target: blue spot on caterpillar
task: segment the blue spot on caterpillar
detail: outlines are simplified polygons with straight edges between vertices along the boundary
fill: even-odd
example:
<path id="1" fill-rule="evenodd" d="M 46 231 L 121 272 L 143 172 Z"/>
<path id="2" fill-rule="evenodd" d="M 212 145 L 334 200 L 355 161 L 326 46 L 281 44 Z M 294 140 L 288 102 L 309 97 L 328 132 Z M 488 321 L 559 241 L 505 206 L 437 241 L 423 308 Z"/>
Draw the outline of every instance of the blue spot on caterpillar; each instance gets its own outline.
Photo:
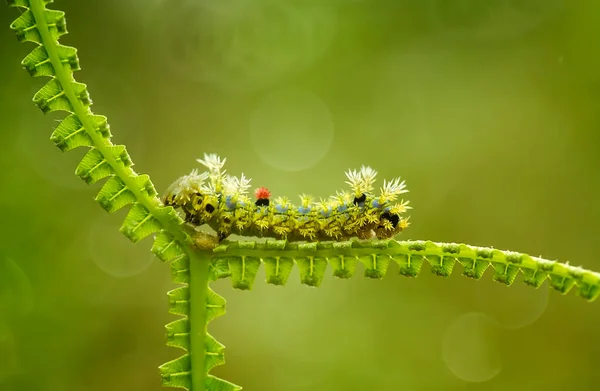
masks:
<path id="1" fill-rule="evenodd" d="M 408 217 L 401 216 L 410 208 L 407 201 L 397 201 L 399 195 L 407 192 L 404 181 L 399 178 L 384 182 L 378 195 L 373 192 L 376 173 L 372 168 L 364 166 L 360 169 L 346 171 L 346 177 L 350 190 L 341 191 L 327 199 L 315 203 L 310 195 L 300 195 L 301 205 L 295 206 L 285 197 L 279 197 L 271 202 L 271 195 L 268 189 L 261 187 L 255 190 L 256 201 L 252 202 L 248 194 L 251 180 L 242 174 L 238 177 L 227 175 L 223 169 L 226 160 L 214 154 L 205 154 L 204 159 L 197 159 L 208 170 L 200 173 L 196 170 L 176 180 L 167 190 L 162 200 L 165 204 L 179 209 L 184 212 L 186 222 L 195 226 L 208 225 L 216 231 L 221 240 L 232 234 L 248 236 L 271 237 L 294 241 L 344 240 L 354 237 L 362 239 L 379 238 L 391 238 L 409 226 Z"/>

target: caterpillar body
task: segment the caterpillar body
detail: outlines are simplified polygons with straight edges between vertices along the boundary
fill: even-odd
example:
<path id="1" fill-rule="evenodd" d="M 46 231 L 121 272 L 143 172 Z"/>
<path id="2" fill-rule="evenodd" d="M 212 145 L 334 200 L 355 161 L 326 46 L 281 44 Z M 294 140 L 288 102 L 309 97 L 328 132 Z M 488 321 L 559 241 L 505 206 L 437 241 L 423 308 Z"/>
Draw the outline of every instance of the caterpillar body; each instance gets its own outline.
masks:
<path id="1" fill-rule="evenodd" d="M 203 172 L 196 170 L 176 180 L 167 190 L 162 200 L 167 205 L 180 209 L 185 215 L 185 221 L 195 226 L 208 225 L 217 232 L 220 241 L 231 234 L 247 236 L 268 237 L 297 241 L 346 240 L 355 236 L 361 239 L 380 238 L 391 238 L 409 226 L 409 218 L 402 215 L 410 208 L 406 200 L 397 201 L 399 195 L 408 192 L 404 182 L 398 178 L 384 182 L 377 196 L 373 191 L 377 171 L 364 165 L 358 170 L 349 170 L 345 173 L 350 190 L 338 191 L 336 195 L 316 201 L 309 195 L 300 195 L 300 205 L 295 205 L 286 197 L 279 197 L 272 200 L 269 189 L 260 187 L 255 190 L 255 202 L 248 195 L 251 180 L 242 174 L 238 177 L 227 175 L 223 167 L 226 160 L 214 154 L 205 154 L 204 159 L 197 159 L 207 170 Z"/>

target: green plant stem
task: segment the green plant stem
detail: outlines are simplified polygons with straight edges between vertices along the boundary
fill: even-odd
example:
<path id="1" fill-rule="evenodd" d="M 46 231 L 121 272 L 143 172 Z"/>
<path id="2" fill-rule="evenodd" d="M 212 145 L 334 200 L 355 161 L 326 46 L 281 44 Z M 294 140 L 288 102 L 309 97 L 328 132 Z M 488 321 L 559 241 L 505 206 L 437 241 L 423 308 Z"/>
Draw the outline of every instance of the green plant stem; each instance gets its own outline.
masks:
<path id="1" fill-rule="evenodd" d="M 55 77 L 60 83 L 66 96 L 71 104 L 74 113 L 79 119 L 93 142 L 94 147 L 101 153 L 108 164 L 112 167 L 113 171 L 125 184 L 130 191 L 134 194 L 136 201 L 146 208 L 160 223 L 160 224 L 180 242 L 189 244 L 189 239 L 178 225 L 168 219 L 168 208 L 161 208 L 162 204 L 157 198 L 143 194 L 130 175 L 126 172 L 126 168 L 118 163 L 108 151 L 110 142 L 94 131 L 94 124 L 90 117 L 91 111 L 77 97 L 72 85 L 75 80 L 71 72 L 67 71 L 58 53 L 56 43 L 52 37 L 44 16 L 45 7 L 42 0 L 30 0 L 30 9 L 34 16 L 42 42 L 55 72 Z"/>
<path id="2" fill-rule="evenodd" d="M 207 308 L 206 304 L 209 279 L 209 270 L 211 253 L 200 250 L 193 253 L 193 255 L 190 259 L 190 278 L 189 282 L 190 306 L 189 323 L 190 321 L 190 346 L 191 376 L 192 386 L 190 391 L 204 391 L 206 386 L 206 354 L 205 341 L 207 333 Z"/>
<path id="3" fill-rule="evenodd" d="M 591 302 L 600 296 L 600 274 L 578 267 L 516 252 L 454 243 L 437 243 L 429 241 L 396 241 L 396 240 L 299 243 L 272 240 L 264 242 L 237 241 L 225 241 L 214 249 L 214 258 L 228 261 L 233 287 L 241 289 L 250 289 L 261 262 L 266 265 L 267 282 L 280 285 L 284 285 L 292 266 L 290 259 L 298 265 L 302 283 L 313 286 L 319 286 L 328 265 L 332 268 L 335 276 L 342 278 L 350 278 L 354 273 L 357 261 L 365 266 L 365 276 L 372 278 L 384 278 L 391 260 L 399 264 L 399 274 L 415 278 L 419 274 L 424 263 L 430 263 L 432 273 L 442 276 L 450 276 L 456 263 L 462 265 L 463 275 L 476 279 L 480 279 L 490 266 L 494 273 L 493 279 L 510 286 L 520 272 L 523 276 L 523 282 L 538 288 L 547 279 L 551 287 L 564 294 L 577 286 L 577 294 Z M 285 273 L 281 272 L 279 266 L 286 264 Z"/>

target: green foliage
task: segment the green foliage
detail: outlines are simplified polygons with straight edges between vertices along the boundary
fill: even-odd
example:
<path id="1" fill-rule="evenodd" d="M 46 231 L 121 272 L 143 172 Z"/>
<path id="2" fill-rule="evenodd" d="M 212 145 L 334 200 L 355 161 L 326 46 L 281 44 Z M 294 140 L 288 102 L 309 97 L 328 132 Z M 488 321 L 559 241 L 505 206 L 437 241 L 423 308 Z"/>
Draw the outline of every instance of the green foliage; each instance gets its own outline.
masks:
<path id="1" fill-rule="evenodd" d="M 139 175 L 132 169 L 133 163 L 124 145 L 112 145 L 110 129 L 106 117 L 94 114 L 90 108 L 92 104 L 86 85 L 75 81 L 73 74 L 81 69 L 76 48 L 58 44 L 58 38 L 67 33 L 64 11 L 47 10 L 46 5 L 52 0 L 8 0 L 9 6 L 21 8 L 22 14 L 10 25 L 20 42 L 32 42 L 38 46 L 22 62 L 23 67 L 34 77 L 47 77 L 51 79 L 34 95 L 33 102 L 45 113 L 60 111 L 68 113 L 51 135 L 51 141 L 64 152 L 83 146 L 89 149 L 74 172 L 89 185 L 108 178 L 95 199 L 110 214 L 131 204 L 130 209 L 120 231 L 133 242 L 137 242 L 156 233 L 153 251 L 162 261 L 172 261 L 173 281 L 181 283 L 188 283 L 190 260 L 201 262 L 201 257 L 182 226 L 183 221 L 171 207 L 165 207 L 157 197 L 157 193 L 148 175 Z M 207 289 L 209 269 L 205 269 L 204 276 L 195 289 L 208 299 L 205 309 L 200 306 L 195 317 L 200 324 L 201 330 L 192 337 L 190 333 L 189 310 L 189 287 L 183 287 L 169 293 L 172 312 L 186 317 L 167 326 L 168 344 L 185 349 L 190 353 L 160 368 L 164 385 L 190 388 L 193 382 L 195 391 L 208 390 L 231 390 L 240 388 L 208 374 L 210 369 L 223 363 L 223 346 L 205 332 L 208 321 L 224 313 L 224 299 Z M 213 276 L 223 276 L 223 272 L 213 272 Z M 195 361 L 206 363 L 199 367 Z M 200 338 L 202 343 L 193 343 Z"/>
<path id="2" fill-rule="evenodd" d="M 260 262 L 265 263 L 266 283 L 281 285 L 286 282 L 294 262 L 298 266 L 301 283 L 310 286 L 319 286 L 329 265 L 332 269 L 334 276 L 340 278 L 350 278 L 354 275 L 358 262 L 364 265 L 364 277 L 380 279 L 386 275 L 391 260 L 399 266 L 399 274 L 408 277 L 415 277 L 419 275 L 424 261 L 428 261 L 432 273 L 445 277 L 451 274 L 456 264 L 461 264 L 463 276 L 479 280 L 491 265 L 494 271 L 493 280 L 510 286 L 514 282 L 520 271 L 523 276 L 523 282 L 537 289 L 547 278 L 551 287 L 565 295 L 575 286 L 578 295 L 589 301 L 597 299 L 600 294 L 600 274 L 565 264 L 515 252 L 458 244 L 436 243 L 429 241 L 398 241 L 391 239 L 378 241 L 361 241 L 305 243 L 286 243 L 281 241 L 251 242 L 224 242 L 214 249 L 214 259 L 227 260 L 230 267 L 232 286 L 239 289 L 249 289 L 253 284 Z M 277 268 L 283 258 L 286 266 Z"/>
<path id="3" fill-rule="evenodd" d="M 91 112 L 92 103 L 86 85 L 75 81 L 73 74 L 81 69 L 76 49 L 58 44 L 58 39 L 67 32 L 64 12 L 46 9 L 51 0 L 8 0 L 9 6 L 21 8 L 22 14 L 10 25 L 20 42 L 31 42 L 37 45 L 21 64 L 33 77 L 46 77 L 50 80 L 34 95 L 33 102 L 45 113 L 61 111 L 68 113 L 51 135 L 51 141 L 64 152 L 83 146 L 89 149 L 76 169 L 76 174 L 89 185 L 106 179 L 95 199 L 109 213 L 131 206 L 120 231 L 135 243 L 155 234 L 152 252 L 164 262 L 169 262 L 173 281 L 184 285 L 168 293 L 170 313 L 183 317 L 166 325 L 167 345 L 185 350 L 184 355 L 161 366 L 160 372 L 164 386 L 185 388 L 194 391 L 234 391 L 242 388 L 209 374 L 211 369 L 224 363 L 224 347 L 207 332 L 207 324 L 225 313 L 225 300 L 208 287 L 208 281 L 230 277 L 234 288 L 251 290 L 261 263 L 265 265 L 266 283 L 285 286 L 295 263 L 298 267 L 301 284 L 317 287 L 321 284 L 329 266 L 336 278 L 352 278 L 359 263 L 363 265 L 365 277 L 379 279 L 385 277 L 392 262 L 397 263 L 401 276 L 418 277 L 425 262 L 429 263 L 432 273 L 448 277 L 459 263 L 464 276 L 478 280 L 491 265 L 494 280 L 510 286 L 521 272 L 524 283 L 537 288 L 547 279 L 552 288 L 564 294 L 575 288 L 579 296 L 593 302 L 600 294 L 600 275 L 580 268 L 519 253 L 459 244 L 448 244 L 419 241 L 384 240 L 299 243 L 274 240 L 263 242 L 224 242 L 213 248 L 198 248 L 174 208 L 163 206 L 149 177 L 135 173 L 131 159 L 124 145 L 113 145 L 109 126 L 106 117 Z"/>

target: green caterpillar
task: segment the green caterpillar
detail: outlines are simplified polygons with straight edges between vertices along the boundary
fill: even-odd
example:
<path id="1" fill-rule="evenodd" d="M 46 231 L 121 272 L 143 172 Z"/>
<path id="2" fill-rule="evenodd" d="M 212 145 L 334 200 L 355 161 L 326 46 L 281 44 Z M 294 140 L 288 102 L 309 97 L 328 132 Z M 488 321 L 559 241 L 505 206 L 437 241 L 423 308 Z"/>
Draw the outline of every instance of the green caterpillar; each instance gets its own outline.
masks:
<path id="1" fill-rule="evenodd" d="M 279 197 L 271 202 L 269 190 L 263 187 L 255 189 L 256 202 L 252 202 L 247 194 L 251 181 L 242 174 L 238 177 L 227 175 L 223 169 L 226 160 L 214 154 L 205 154 L 204 159 L 197 160 L 209 170 L 201 173 L 196 170 L 176 180 L 167 190 L 163 198 L 165 204 L 181 209 L 185 215 L 185 221 L 195 226 L 208 225 L 217 232 L 220 241 L 232 234 L 248 236 L 269 237 L 297 241 L 346 240 L 353 237 L 364 239 L 376 238 L 383 239 L 393 237 L 409 226 L 409 218 L 401 216 L 410 208 L 407 201 L 396 202 L 399 195 L 408 192 L 404 182 L 398 178 L 384 182 L 379 195 L 373 194 L 376 171 L 364 165 L 360 170 L 348 170 L 346 174 L 351 191 L 339 191 L 335 196 L 315 202 L 310 195 L 302 194 L 300 206 L 293 205 L 287 197 Z"/>

